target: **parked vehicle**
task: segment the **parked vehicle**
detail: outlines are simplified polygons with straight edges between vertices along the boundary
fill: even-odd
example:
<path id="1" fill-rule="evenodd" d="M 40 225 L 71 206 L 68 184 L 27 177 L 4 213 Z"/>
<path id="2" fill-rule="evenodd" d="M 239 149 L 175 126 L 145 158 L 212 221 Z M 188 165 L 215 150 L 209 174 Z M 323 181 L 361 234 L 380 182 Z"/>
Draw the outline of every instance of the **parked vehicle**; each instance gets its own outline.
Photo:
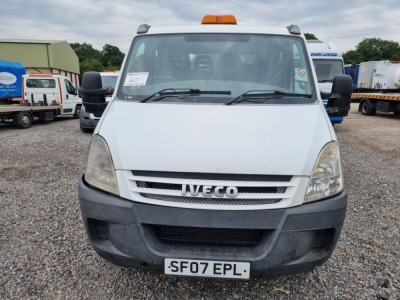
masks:
<path id="1" fill-rule="evenodd" d="M 400 114 L 400 62 L 396 61 L 372 61 L 360 63 L 358 68 L 354 66 L 355 75 L 357 78 L 357 85 L 353 88 L 352 101 L 359 101 L 359 111 L 365 115 L 373 115 L 377 112 L 391 112 L 398 115 Z"/>
<path id="2" fill-rule="evenodd" d="M 330 41 L 308 40 L 308 48 L 313 62 L 317 77 L 318 82 L 318 86 L 320 90 L 323 103 L 326 107 L 331 96 L 333 78 L 337 75 L 344 74 L 344 62 L 342 57 L 342 53 L 339 48 L 335 43 Z M 332 124 L 338 124 L 342 123 L 344 118 L 350 109 L 350 102 L 345 104 L 346 105 L 340 109 L 347 112 L 346 114 L 340 113 L 340 115 L 335 112 L 328 111 Z"/>
<path id="3" fill-rule="evenodd" d="M 25 73 L 25 68 L 22 64 L 18 62 L 10 61 L 0 60 L 0 103 L 11 103 L 13 99 L 22 97 L 22 77 Z"/>
<path id="4" fill-rule="evenodd" d="M 92 245 L 100 256 L 118 265 L 161 270 L 168 275 L 246 279 L 256 274 L 269 275 L 309 271 L 322 264 L 331 256 L 340 234 L 346 213 L 347 194 L 343 181 L 338 141 L 321 99 L 317 80 L 304 36 L 296 25 L 280 28 L 238 25 L 234 16 L 204 16 L 202 25 L 153 27 L 146 24 L 140 26 L 124 61 L 113 98 L 107 103 L 99 72 L 83 73 L 82 98 L 87 112 L 103 114 L 93 133 L 85 172 L 79 181 L 79 198 L 83 222 Z M 352 88 L 351 77 L 339 74 L 333 79 L 332 96 L 328 103 L 328 109 L 337 109 L 349 101 Z"/>
<path id="5" fill-rule="evenodd" d="M 44 121 L 51 121 L 57 116 L 66 116 L 70 115 L 79 118 L 82 104 L 82 100 L 78 97 L 76 88 L 72 84 L 67 77 L 61 75 L 45 74 L 30 74 L 22 76 L 22 92 L 23 94 L 21 103 L 5 105 L 0 105 L 0 122 L 9 122 L 21 128 L 30 128 L 35 118 Z"/>
<path id="6" fill-rule="evenodd" d="M 80 128 L 82 132 L 87 133 L 92 133 L 101 117 L 101 114 L 86 113 L 84 106 L 83 106 L 81 110 L 80 121 Z M 107 103 L 110 100 L 115 88 L 119 72 L 120 71 L 108 71 L 106 72 L 100 72 L 102 82 L 102 86 L 108 91 L 106 98 Z"/>
<path id="7" fill-rule="evenodd" d="M 352 63 L 354 64 L 346 64 L 344 67 L 344 73 L 347 75 L 351 76 L 353 80 L 353 89 L 356 88 L 357 88 L 358 77 L 359 71 L 359 64 L 358 64 Z"/>

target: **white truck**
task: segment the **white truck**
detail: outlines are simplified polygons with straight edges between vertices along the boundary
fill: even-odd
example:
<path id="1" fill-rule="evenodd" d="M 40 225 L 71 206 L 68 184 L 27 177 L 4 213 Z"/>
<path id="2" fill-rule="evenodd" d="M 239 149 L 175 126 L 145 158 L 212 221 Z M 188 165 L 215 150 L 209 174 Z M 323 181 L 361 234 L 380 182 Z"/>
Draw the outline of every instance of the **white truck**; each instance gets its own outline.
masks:
<path id="1" fill-rule="evenodd" d="M 270 275 L 309 271 L 325 262 L 332 254 L 342 229 L 347 205 L 347 193 L 344 186 L 338 141 L 320 96 L 317 80 L 304 36 L 296 25 L 280 28 L 257 26 L 238 26 L 234 16 L 204 16 L 202 25 L 153 27 L 146 24 L 140 26 L 124 61 L 114 94 L 107 104 L 99 72 L 88 72 L 83 75 L 82 88 L 83 104 L 88 112 L 103 114 L 92 136 L 85 172 L 79 181 L 78 191 L 83 223 L 93 248 L 102 257 L 118 265 L 161 270 L 168 275 L 247 279 L 254 275 Z M 340 75 L 333 78 L 333 91 L 338 105 L 349 100 L 352 89 L 351 76 Z"/>
<path id="2" fill-rule="evenodd" d="M 27 74 L 22 76 L 22 100 L 13 104 L 0 105 L 0 122 L 4 122 L 11 123 L 21 128 L 25 129 L 31 127 L 35 118 L 44 121 L 51 121 L 58 116 L 72 116 L 79 119 L 82 103 L 82 99 L 78 97 L 77 90 L 73 85 L 68 78 L 62 75 L 46 74 L 41 73 L 39 74 Z"/>
<path id="3" fill-rule="evenodd" d="M 331 41 L 307 40 L 308 48 L 313 62 L 317 77 L 319 89 L 320 89 L 322 100 L 326 107 L 331 94 L 333 79 L 336 75 L 344 74 L 344 62 L 342 57 L 342 53 L 337 45 Z M 350 103 L 346 103 L 344 107 L 340 108 L 340 113 L 327 111 L 333 125 L 342 123 L 344 118 L 347 114 L 343 114 L 343 111 L 350 111 Z"/>
<path id="4" fill-rule="evenodd" d="M 92 133 L 101 117 L 101 114 L 94 115 L 93 113 L 87 113 L 85 110 L 84 106 L 82 106 L 80 114 L 80 128 L 82 132 L 87 133 Z M 102 85 L 105 89 L 109 91 L 109 94 L 105 96 L 107 102 L 110 100 L 115 88 L 119 72 L 120 71 L 109 71 L 105 72 L 100 72 L 101 79 L 102 81 Z"/>
<path id="5" fill-rule="evenodd" d="M 353 89 L 352 100 L 359 102 L 359 111 L 365 115 L 373 115 L 377 112 L 393 113 L 400 116 L 400 61 L 393 61 L 385 60 L 383 61 L 371 61 L 359 63 L 358 74 L 357 87 Z"/>

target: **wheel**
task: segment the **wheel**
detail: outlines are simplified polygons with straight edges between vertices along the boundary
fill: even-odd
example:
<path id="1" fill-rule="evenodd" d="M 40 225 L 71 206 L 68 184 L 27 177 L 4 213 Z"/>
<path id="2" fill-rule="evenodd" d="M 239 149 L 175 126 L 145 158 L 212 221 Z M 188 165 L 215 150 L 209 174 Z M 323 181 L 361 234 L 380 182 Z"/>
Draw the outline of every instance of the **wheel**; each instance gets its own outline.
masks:
<path id="1" fill-rule="evenodd" d="M 376 111 L 375 109 L 371 107 L 371 104 L 369 100 L 364 100 L 360 105 L 360 109 L 362 114 L 365 115 L 373 115 L 377 112 Z"/>
<path id="2" fill-rule="evenodd" d="M 28 112 L 20 112 L 18 116 L 18 124 L 19 128 L 26 129 L 32 126 L 33 120 L 32 115 Z"/>
<path id="3" fill-rule="evenodd" d="M 72 116 L 76 119 L 79 119 L 80 118 L 81 106 L 79 105 L 77 105 L 75 111 L 74 115 Z"/>

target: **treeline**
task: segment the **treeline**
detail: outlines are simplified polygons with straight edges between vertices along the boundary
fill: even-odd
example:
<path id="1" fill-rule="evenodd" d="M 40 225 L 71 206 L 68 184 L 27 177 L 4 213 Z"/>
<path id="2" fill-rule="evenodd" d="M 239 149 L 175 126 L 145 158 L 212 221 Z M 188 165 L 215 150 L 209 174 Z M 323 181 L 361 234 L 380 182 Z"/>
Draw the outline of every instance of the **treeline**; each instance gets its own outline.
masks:
<path id="1" fill-rule="evenodd" d="M 398 61 L 400 60 L 400 45 L 398 42 L 386 40 L 383 40 L 379 38 L 364 38 L 356 47 L 356 49 L 348 51 L 343 54 L 344 63 L 349 64 L 353 63 L 357 64 L 361 62 L 372 61 L 379 61 L 383 60 Z"/>
<path id="2" fill-rule="evenodd" d="M 111 45 L 107 44 L 103 47 L 101 51 L 93 48 L 91 44 L 85 43 L 70 43 L 70 45 L 77 55 L 79 59 L 80 69 L 81 74 L 87 71 L 98 71 L 100 72 L 106 70 L 119 70 L 124 58 L 124 53 L 121 52 L 118 47 Z"/>

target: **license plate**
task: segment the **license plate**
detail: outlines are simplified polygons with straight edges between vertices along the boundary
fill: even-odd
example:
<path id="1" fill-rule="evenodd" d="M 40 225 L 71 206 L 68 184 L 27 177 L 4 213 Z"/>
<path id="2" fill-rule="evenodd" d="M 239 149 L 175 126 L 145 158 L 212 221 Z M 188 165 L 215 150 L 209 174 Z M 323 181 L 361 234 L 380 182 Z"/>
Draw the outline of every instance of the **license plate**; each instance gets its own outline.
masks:
<path id="1" fill-rule="evenodd" d="M 164 264 L 164 270 L 167 275 L 187 276 L 210 277 L 224 278 L 245 279 L 249 279 L 250 275 L 250 262 L 239 262 L 217 261 L 196 260 L 180 259 L 176 259 L 166 258 Z"/>

